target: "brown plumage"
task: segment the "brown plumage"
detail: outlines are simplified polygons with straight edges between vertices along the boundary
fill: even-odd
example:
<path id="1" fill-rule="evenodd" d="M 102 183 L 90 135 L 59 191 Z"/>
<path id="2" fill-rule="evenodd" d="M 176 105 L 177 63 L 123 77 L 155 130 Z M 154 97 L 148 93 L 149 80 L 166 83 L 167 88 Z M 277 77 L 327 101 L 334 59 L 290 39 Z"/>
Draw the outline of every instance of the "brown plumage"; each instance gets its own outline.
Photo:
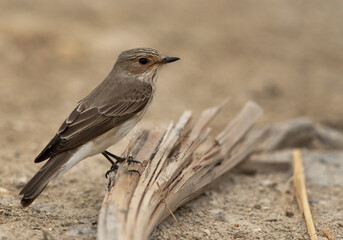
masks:
<path id="1" fill-rule="evenodd" d="M 103 152 L 109 147 L 124 137 L 135 125 L 143 116 L 151 102 L 154 94 L 158 68 L 164 64 L 180 59 L 175 57 L 166 57 L 160 52 L 156 50 L 148 48 L 138 48 L 125 51 L 119 55 L 118 59 L 112 70 L 103 82 L 96 87 L 88 96 L 83 99 L 62 124 L 55 136 L 35 159 L 36 163 L 49 159 L 45 165 L 39 170 L 20 192 L 23 197 L 21 202 L 23 206 L 28 206 L 34 201 L 45 188 L 50 181 L 59 177 L 84 158 Z"/>
<path id="2" fill-rule="evenodd" d="M 57 177 L 58 171 L 70 158 L 71 154 L 72 153 L 65 152 L 49 159 L 46 163 L 34 176 L 25 186 L 21 191 L 20 194 L 25 194 L 21 201 L 22 206 L 26 207 L 32 203 L 39 195 L 45 188 L 50 181 Z"/>

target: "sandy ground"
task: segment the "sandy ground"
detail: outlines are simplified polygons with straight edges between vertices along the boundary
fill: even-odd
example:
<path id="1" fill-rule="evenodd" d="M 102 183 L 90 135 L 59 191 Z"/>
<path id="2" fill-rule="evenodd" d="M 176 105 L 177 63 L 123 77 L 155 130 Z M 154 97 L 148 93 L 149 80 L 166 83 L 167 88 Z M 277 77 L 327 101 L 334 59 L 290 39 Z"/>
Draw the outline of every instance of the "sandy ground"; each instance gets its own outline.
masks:
<path id="1" fill-rule="evenodd" d="M 53 3 L 40 0 L 32 1 L 20 1 L 2 0 L 0 4 L 0 115 L 0 239 L 42 239 L 43 233 L 58 239 L 95 239 L 98 214 L 104 194 L 104 174 L 109 167 L 108 162 L 98 155 L 81 163 L 58 181 L 51 184 L 30 208 L 22 209 L 19 205 L 18 192 L 40 166 L 32 163 L 35 157 L 55 133 L 59 126 L 78 101 L 97 85 L 109 72 L 118 54 L 123 50 L 139 46 L 154 47 L 170 55 L 181 57 L 180 61 L 163 69 L 159 78 L 157 93 L 154 103 L 139 127 L 165 127 L 171 119 L 176 120 L 184 109 L 192 109 L 196 116 L 204 108 L 217 104 L 230 95 L 231 101 L 215 124 L 216 128 L 222 127 L 249 99 L 255 100 L 266 110 L 260 125 L 301 116 L 305 116 L 338 128 L 343 128 L 342 94 L 343 90 L 343 26 L 343 2 L 338 0 L 332 1 L 292 1 L 278 2 L 270 0 L 256 1 L 229 1 L 219 0 L 211 4 L 206 1 L 104 1 L 58 1 Z M 296 216 L 290 217 L 285 216 L 280 205 L 281 190 L 289 177 L 289 172 L 269 172 L 251 176 L 237 173 L 230 173 L 212 189 L 177 211 L 176 216 L 187 231 L 182 234 L 170 218 L 159 226 L 153 234 L 153 239 L 307 239 L 305 223 L 298 215 L 296 203 L 290 202 Z M 320 186 L 309 182 L 309 193 L 311 198 L 316 199 L 314 214 L 320 219 L 318 229 L 329 228 L 342 238 L 342 185 Z M 128 140 L 129 136 L 111 150 L 120 154 Z"/>

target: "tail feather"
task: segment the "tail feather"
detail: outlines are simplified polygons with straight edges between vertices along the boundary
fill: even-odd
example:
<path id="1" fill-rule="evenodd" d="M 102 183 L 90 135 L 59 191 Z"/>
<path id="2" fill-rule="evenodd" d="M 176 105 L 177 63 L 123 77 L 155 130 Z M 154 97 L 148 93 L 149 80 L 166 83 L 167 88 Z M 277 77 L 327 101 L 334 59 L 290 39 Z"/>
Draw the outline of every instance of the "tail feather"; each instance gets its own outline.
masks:
<path id="1" fill-rule="evenodd" d="M 62 169 L 65 164 L 67 163 L 70 158 L 71 154 L 69 152 L 65 152 L 51 158 L 46 163 L 32 178 L 24 187 L 21 191 L 19 195 L 23 195 L 21 202 L 22 206 L 26 207 L 30 205 L 41 193 L 46 187 L 50 181 L 56 178 Z"/>

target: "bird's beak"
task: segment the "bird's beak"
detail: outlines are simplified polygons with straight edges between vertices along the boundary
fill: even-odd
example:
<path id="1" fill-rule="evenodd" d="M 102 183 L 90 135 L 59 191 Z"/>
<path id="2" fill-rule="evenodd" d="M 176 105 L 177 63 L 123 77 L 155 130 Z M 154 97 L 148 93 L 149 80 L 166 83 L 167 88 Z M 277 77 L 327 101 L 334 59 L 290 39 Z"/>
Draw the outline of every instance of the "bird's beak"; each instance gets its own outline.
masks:
<path id="1" fill-rule="evenodd" d="M 174 62 L 180 59 L 181 58 L 175 57 L 166 57 L 162 59 L 161 63 L 164 64 Z"/>

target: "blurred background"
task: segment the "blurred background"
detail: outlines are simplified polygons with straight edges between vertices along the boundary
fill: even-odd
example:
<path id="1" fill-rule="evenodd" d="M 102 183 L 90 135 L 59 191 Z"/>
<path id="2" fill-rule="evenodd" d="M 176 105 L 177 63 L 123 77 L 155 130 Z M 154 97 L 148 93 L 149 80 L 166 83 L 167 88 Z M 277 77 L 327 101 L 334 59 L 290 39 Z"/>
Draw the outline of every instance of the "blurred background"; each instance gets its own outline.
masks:
<path id="1" fill-rule="evenodd" d="M 266 1 L 218 1 L 210 4 L 206 1 L 188 1 L 178 2 L 146 0 L 142 1 L 57 1 L 53 2 L 37 1 L 2 1 L 0 3 L 0 82 L 2 126 L 20 120 L 41 121 L 56 127 L 71 110 L 77 102 L 105 78 L 120 52 L 133 47 L 150 47 L 158 49 L 169 55 L 181 57 L 182 61 L 169 66 L 162 71 L 159 78 L 157 96 L 145 122 L 167 122 L 171 119 L 176 119 L 184 109 L 191 109 L 197 112 L 203 108 L 220 102 L 230 95 L 229 111 L 235 112 L 249 99 L 257 101 L 265 110 L 264 121 L 278 121 L 304 115 L 342 127 L 343 112 L 339 107 L 342 102 L 343 83 L 342 79 L 343 71 L 343 22 L 342 1 L 290 1 L 284 2 Z"/>
<path id="2" fill-rule="evenodd" d="M 343 129 L 342 95 L 343 91 L 343 2 L 339 0 L 325 1 L 316 0 L 306 1 L 241 0 L 237 1 L 218 0 L 213 2 L 196 0 L 182 1 L 85 1 L 1 0 L 0 5 L 0 150 L 1 175 L 7 177 L 0 180 L 1 185 L 18 192 L 21 183 L 16 181 L 20 175 L 23 183 L 40 167 L 32 163 L 34 158 L 55 133 L 61 123 L 79 101 L 107 76 L 120 52 L 134 47 L 150 47 L 158 49 L 168 55 L 180 57 L 181 61 L 169 65 L 160 72 L 156 97 L 141 125 L 165 127 L 171 120 L 176 120 L 185 109 L 190 109 L 197 115 L 205 108 L 219 103 L 227 97 L 232 97 L 222 116 L 215 123 L 215 127 L 222 127 L 249 100 L 254 100 L 264 108 L 265 113 L 260 123 L 282 121 L 301 116 L 305 116 Z M 103 179 L 98 180 L 109 166 L 104 160 L 102 167 L 94 173 L 94 178 L 88 176 L 82 184 L 102 184 Z M 103 194 L 101 188 L 97 193 L 90 194 L 90 203 L 100 207 L 101 199 L 97 194 Z M 95 163 L 88 161 L 80 169 L 93 169 Z M 44 201 L 49 202 L 54 196 L 46 196 Z M 70 187 L 78 187 L 77 182 Z"/>

